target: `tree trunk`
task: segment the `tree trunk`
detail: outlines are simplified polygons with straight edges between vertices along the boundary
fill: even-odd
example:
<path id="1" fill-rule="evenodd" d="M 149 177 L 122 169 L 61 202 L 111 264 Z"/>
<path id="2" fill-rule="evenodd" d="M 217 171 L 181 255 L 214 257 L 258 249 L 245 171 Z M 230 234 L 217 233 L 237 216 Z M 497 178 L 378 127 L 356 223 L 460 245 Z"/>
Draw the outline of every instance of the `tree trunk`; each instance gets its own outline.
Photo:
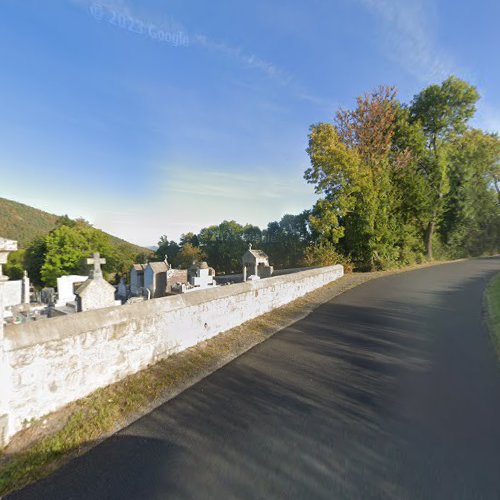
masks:
<path id="1" fill-rule="evenodd" d="M 435 221 L 430 221 L 425 231 L 425 237 L 424 235 L 426 254 L 427 259 L 431 261 L 433 259 L 432 250 L 432 239 L 435 225 Z"/>
<path id="2" fill-rule="evenodd" d="M 499 179 L 495 176 L 493 176 L 493 181 L 495 188 L 497 192 L 498 202 L 500 205 L 500 190 L 499 185 L 500 179 Z"/>

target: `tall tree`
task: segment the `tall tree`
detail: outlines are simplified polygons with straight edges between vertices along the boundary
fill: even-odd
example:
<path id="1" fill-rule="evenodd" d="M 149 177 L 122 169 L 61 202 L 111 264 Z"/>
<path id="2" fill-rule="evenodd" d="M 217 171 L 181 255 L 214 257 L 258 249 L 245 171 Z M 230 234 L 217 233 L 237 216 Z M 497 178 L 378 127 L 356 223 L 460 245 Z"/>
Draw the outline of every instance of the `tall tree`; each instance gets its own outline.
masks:
<path id="1" fill-rule="evenodd" d="M 303 264 L 304 252 L 307 245 L 311 238 L 311 234 L 309 228 L 309 221 L 310 211 L 305 211 L 297 215 L 285 214 L 281 220 L 269 223 L 266 230 L 263 233 L 263 248 L 268 253 L 271 263 L 278 269 L 298 267 Z"/>
<path id="2" fill-rule="evenodd" d="M 497 195 L 492 185 L 491 173 L 499 159 L 500 144 L 497 136 L 485 133 L 479 130 L 469 130 L 454 141 L 450 159 L 449 175 L 450 179 L 450 189 L 445 198 L 445 207 L 440 232 L 443 241 L 448 247 L 452 257 L 465 257 L 471 255 L 477 255 L 498 250 L 500 235 L 500 209 L 497 199 Z"/>
<path id="3" fill-rule="evenodd" d="M 180 250 L 180 246 L 173 240 L 168 240 L 167 235 L 162 235 L 158 243 L 158 248 L 155 253 L 156 257 L 161 260 L 167 259 L 169 263 L 173 263 L 176 257 Z"/>
<path id="4" fill-rule="evenodd" d="M 384 267 L 397 260 L 396 236 L 396 224 L 393 218 L 394 192 L 391 180 L 391 170 L 392 140 L 398 107 L 394 89 L 390 87 L 381 87 L 374 92 L 357 99 L 357 107 L 353 110 L 342 110 L 337 113 L 334 124 L 321 123 L 312 127 L 310 135 L 308 152 L 311 160 L 311 167 L 305 173 L 306 180 L 316 186 L 316 192 L 324 196 L 316 203 L 310 218 L 312 228 L 317 231 L 325 242 L 340 243 L 346 254 L 351 256 L 358 266 L 370 269 Z"/>
<path id="5" fill-rule="evenodd" d="M 199 247 L 199 242 L 198 235 L 197 235 L 192 232 L 188 232 L 181 235 L 180 240 L 180 247 L 184 247 L 184 244 L 189 243 L 194 247 Z"/>
<path id="6" fill-rule="evenodd" d="M 44 240 L 45 252 L 40 274 L 42 280 L 46 286 L 56 286 L 56 279 L 65 274 L 74 274 L 86 272 L 87 270 L 83 260 L 94 252 L 98 252 L 107 260 L 104 269 L 108 273 L 115 269 L 119 262 L 117 256 L 110 243 L 108 235 L 99 230 L 93 228 L 82 222 L 74 226 L 58 225 Z"/>
<path id="7" fill-rule="evenodd" d="M 428 214 L 424 237 L 427 258 L 432 260 L 433 254 L 432 242 L 436 226 L 439 222 L 444 206 L 444 198 L 449 189 L 450 143 L 454 138 L 464 133 L 467 129 L 467 122 L 474 115 L 479 95 L 475 87 L 457 77 L 451 76 L 440 85 L 431 85 L 415 96 L 411 104 L 410 111 L 411 117 L 414 122 L 419 122 L 427 139 L 427 154 L 421 158 L 420 168 L 426 182 L 430 210 Z"/>
<path id="8" fill-rule="evenodd" d="M 200 262 L 204 260 L 206 255 L 202 252 L 199 247 L 194 247 L 191 243 L 185 242 L 181 249 L 176 255 L 173 260 L 172 264 L 176 267 L 183 269 L 187 269 L 195 262 Z"/>
<path id="9" fill-rule="evenodd" d="M 246 246 L 243 236 L 244 227 L 234 221 L 224 221 L 218 225 L 210 226 L 201 230 L 198 236 L 201 250 L 206 254 L 209 265 L 215 268 L 219 272 L 230 273 L 239 272 L 241 269 L 241 258 Z"/>
<path id="10" fill-rule="evenodd" d="M 25 267 L 32 283 L 39 287 L 43 286 L 43 279 L 41 274 L 41 270 L 44 262 L 47 251 L 46 238 L 44 237 L 39 237 L 30 244 L 26 250 L 25 255 Z"/>
<path id="11" fill-rule="evenodd" d="M 9 254 L 7 262 L 4 267 L 3 272 L 12 280 L 19 280 L 23 277 L 25 268 L 24 265 L 25 255 L 26 249 L 21 249 L 16 251 Z"/>

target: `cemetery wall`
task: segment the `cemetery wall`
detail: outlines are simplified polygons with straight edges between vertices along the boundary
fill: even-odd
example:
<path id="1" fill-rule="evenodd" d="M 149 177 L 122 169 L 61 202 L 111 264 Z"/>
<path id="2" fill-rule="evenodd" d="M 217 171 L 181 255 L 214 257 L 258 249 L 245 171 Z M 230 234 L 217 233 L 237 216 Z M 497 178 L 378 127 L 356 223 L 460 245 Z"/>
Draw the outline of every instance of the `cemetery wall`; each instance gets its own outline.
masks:
<path id="1" fill-rule="evenodd" d="M 7 371 L 4 375 L 3 394 L 7 401 L 8 415 L 7 439 L 23 428 L 23 424 L 31 419 L 40 417 L 88 394 L 100 387 L 111 384 L 156 362 L 283 305 L 342 276 L 343 268 L 341 265 L 307 270 L 292 274 L 157 299 L 145 302 L 96 310 L 24 324 L 6 326 L 4 333 L 4 361 Z"/>

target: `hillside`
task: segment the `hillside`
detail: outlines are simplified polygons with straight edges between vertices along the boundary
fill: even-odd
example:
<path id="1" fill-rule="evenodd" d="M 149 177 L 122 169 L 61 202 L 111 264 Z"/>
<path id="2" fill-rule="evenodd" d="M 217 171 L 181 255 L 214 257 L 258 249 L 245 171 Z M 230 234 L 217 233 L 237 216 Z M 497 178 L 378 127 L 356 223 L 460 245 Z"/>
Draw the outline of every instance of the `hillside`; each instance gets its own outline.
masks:
<path id="1" fill-rule="evenodd" d="M 24 204 L 0 197 L 0 236 L 10 239 L 17 240 L 20 248 L 24 248 L 32 241 L 39 236 L 43 236 L 50 232 L 55 226 L 58 216 L 29 206 Z M 150 253 L 151 251 L 143 247 L 128 242 L 113 235 L 109 235 L 113 246 L 125 249 L 125 250 L 136 254 L 144 252 Z"/>
<path id="2" fill-rule="evenodd" d="M 25 247 L 33 240 L 38 237 L 46 234 L 55 227 L 58 216 L 29 206 L 24 204 L 9 200 L 4 198 L 0 198 L 0 236 L 11 239 L 17 240 L 20 247 Z"/>

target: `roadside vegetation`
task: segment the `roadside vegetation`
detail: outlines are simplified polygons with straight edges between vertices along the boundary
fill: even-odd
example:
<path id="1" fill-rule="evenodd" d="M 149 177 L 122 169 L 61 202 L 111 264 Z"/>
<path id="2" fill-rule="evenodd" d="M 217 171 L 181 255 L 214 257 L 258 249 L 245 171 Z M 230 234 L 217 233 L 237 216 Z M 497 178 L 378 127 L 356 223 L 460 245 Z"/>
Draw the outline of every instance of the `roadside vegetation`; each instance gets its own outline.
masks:
<path id="1" fill-rule="evenodd" d="M 486 291 L 486 305 L 488 320 L 488 324 L 492 338 L 494 344 L 499 358 L 500 360 L 500 272 L 490 282 Z"/>

